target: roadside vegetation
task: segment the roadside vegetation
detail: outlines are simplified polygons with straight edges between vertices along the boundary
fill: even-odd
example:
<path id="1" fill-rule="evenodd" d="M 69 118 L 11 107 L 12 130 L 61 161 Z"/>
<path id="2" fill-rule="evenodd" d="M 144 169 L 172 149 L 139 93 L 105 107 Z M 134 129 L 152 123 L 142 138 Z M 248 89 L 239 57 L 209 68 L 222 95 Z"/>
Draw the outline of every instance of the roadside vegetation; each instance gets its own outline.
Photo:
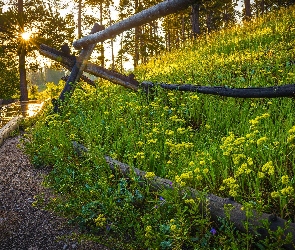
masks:
<path id="1" fill-rule="evenodd" d="M 51 105 L 33 128 L 27 131 L 26 150 L 36 167 L 51 166 L 51 170 L 44 184 L 56 192 L 56 198 L 44 203 L 41 195 L 34 205 L 44 206 L 69 218 L 71 222 L 80 224 L 85 237 L 89 237 L 117 249 L 278 249 L 289 240 L 280 236 L 280 231 L 263 240 L 248 233 L 240 233 L 226 220 L 212 222 L 206 211 L 200 213 L 198 209 L 200 202 L 206 202 L 206 192 L 223 197 L 232 197 L 246 209 L 275 214 L 293 223 L 295 215 L 294 187 L 294 161 L 295 133 L 294 98 L 260 99 L 240 99 L 164 90 L 156 88 L 154 93 L 148 96 L 143 92 L 136 93 L 100 80 L 95 88 L 80 83 L 72 97 L 58 114 L 53 114 Z M 149 63 L 140 66 L 133 72 L 139 81 L 174 83 L 186 83 L 205 86 L 256 87 L 290 84 L 295 83 L 295 8 L 279 10 L 247 23 L 201 37 L 180 49 L 162 54 L 156 58 L 150 58 Z M 171 180 L 175 189 L 155 192 L 140 186 L 136 176 L 125 179 L 118 173 L 111 172 L 104 160 L 105 155 L 147 172 L 146 178 L 151 178 L 155 175 Z M 200 190 L 203 195 L 195 200 L 179 194 L 178 189 L 187 186 Z M 77 142 L 88 148 L 87 152 L 74 151 L 73 142 Z M 55 95 L 59 90 L 49 88 L 46 94 Z"/>

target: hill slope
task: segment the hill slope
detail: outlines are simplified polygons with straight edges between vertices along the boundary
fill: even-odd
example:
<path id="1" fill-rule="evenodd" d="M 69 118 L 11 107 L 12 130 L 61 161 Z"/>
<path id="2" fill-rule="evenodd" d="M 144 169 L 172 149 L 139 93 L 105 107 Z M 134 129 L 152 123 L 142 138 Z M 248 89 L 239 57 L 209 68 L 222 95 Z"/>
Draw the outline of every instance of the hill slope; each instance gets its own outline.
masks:
<path id="1" fill-rule="evenodd" d="M 230 249 L 249 249 L 253 244 L 261 249 L 277 249 L 287 241 L 277 233 L 272 235 L 272 239 L 262 241 L 247 234 L 239 234 L 225 220 L 213 225 L 206 212 L 198 213 L 198 204 L 204 197 L 194 201 L 183 196 L 179 197 L 177 192 L 162 190 L 156 193 L 140 187 L 136 177 L 126 180 L 109 172 L 104 160 L 105 154 L 133 166 L 171 180 L 174 187 L 188 186 L 224 197 L 232 196 L 248 210 L 254 208 L 259 211 L 278 214 L 282 218 L 294 221 L 295 160 L 294 156 L 295 136 L 294 102 L 292 98 L 265 99 L 238 99 L 157 89 L 149 96 L 142 92 L 137 93 L 101 81 L 96 89 L 82 85 L 77 88 L 73 96 L 59 114 L 47 112 L 47 116 L 38 122 L 28 137 L 27 151 L 36 166 L 49 165 L 55 167 L 47 178 L 47 184 L 61 194 L 61 198 L 52 201 L 51 208 L 67 215 L 101 240 L 122 249 L 190 249 L 219 249 L 221 245 Z M 180 50 L 173 51 L 151 59 L 147 65 L 141 65 L 135 72 L 137 79 L 159 82 L 241 87 L 282 85 L 294 82 L 295 8 L 281 10 L 249 23 L 202 37 Z M 80 142 L 90 150 L 82 156 L 73 149 L 72 141 Z"/>

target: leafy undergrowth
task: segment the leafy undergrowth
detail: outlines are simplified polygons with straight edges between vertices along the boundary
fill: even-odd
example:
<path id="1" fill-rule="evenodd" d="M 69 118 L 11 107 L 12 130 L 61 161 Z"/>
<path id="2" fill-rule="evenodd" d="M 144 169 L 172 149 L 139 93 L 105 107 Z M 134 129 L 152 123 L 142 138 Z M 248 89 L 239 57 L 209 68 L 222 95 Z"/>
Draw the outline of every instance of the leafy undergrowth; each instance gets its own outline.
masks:
<path id="1" fill-rule="evenodd" d="M 58 114 L 52 114 L 50 106 L 42 119 L 28 132 L 26 149 L 36 167 L 52 166 L 52 170 L 46 179 L 46 185 L 56 191 L 57 196 L 46 206 L 79 224 L 86 236 L 118 249 L 278 249 L 286 242 L 279 232 L 271 234 L 270 238 L 261 241 L 258 236 L 239 232 L 225 219 L 211 223 L 208 211 L 199 212 L 199 204 L 206 202 L 206 192 L 225 197 L 232 196 L 246 208 L 255 209 L 260 212 L 273 213 L 294 223 L 294 143 L 295 137 L 294 100 L 290 98 L 264 99 L 237 99 L 156 89 L 152 95 L 147 96 L 144 92 L 134 93 L 129 90 L 100 81 L 96 89 L 80 84 L 72 97 Z M 294 83 L 295 75 L 294 58 L 295 8 L 281 10 L 243 25 L 202 37 L 180 50 L 164 54 L 137 68 L 135 72 L 138 79 L 170 83 L 189 83 L 199 85 L 242 87 L 255 86 L 270 86 Z M 172 181 L 175 190 L 150 191 L 148 186 L 142 187 L 136 175 L 124 180 L 119 173 L 112 173 L 103 159 L 106 155 L 140 169 Z M 186 186 L 202 191 L 198 199 L 192 200 L 176 190 Z M 73 141 L 83 144 L 89 151 L 83 153 L 73 149 Z"/>

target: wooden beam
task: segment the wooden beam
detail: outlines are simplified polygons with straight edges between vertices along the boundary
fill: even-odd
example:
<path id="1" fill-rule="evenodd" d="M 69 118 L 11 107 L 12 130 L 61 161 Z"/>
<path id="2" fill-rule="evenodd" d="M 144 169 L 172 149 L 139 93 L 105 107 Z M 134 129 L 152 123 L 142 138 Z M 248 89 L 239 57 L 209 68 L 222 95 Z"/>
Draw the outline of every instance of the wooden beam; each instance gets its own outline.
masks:
<path id="1" fill-rule="evenodd" d="M 119 34 L 125 31 L 150 22 L 155 20 L 159 18 L 185 9 L 191 5 L 200 2 L 200 0 L 167 0 L 142 11 L 126 19 L 115 24 L 110 26 L 104 30 L 94 34 L 91 34 L 75 41 L 74 41 L 73 45 L 76 49 L 80 49 L 90 44 L 101 42 L 114 37 Z"/>

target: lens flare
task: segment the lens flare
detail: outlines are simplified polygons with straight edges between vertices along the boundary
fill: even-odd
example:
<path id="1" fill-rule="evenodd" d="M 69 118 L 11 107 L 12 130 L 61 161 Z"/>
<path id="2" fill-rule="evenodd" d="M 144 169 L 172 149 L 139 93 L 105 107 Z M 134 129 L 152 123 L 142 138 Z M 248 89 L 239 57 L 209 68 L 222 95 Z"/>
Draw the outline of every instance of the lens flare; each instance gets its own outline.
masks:
<path id="1" fill-rule="evenodd" d="M 31 35 L 31 33 L 29 32 L 25 32 L 21 34 L 22 39 L 26 40 L 27 41 L 30 39 Z"/>

